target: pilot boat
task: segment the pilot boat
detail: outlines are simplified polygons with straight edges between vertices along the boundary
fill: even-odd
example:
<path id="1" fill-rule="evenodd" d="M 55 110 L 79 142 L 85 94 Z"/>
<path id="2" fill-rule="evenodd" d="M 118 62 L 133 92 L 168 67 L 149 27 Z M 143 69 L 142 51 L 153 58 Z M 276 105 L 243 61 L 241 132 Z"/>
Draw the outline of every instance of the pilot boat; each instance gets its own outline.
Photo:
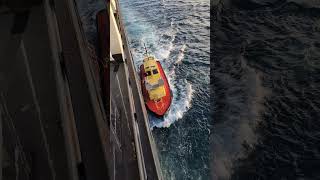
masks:
<path id="1" fill-rule="evenodd" d="M 148 54 L 146 47 L 146 52 L 145 56 L 143 60 L 143 64 L 140 67 L 140 76 L 143 96 L 147 109 L 157 116 L 160 117 L 164 116 L 170 106 L 172 100 L 172 96 L 169 84 L 167 78 L 163 69 L 159 61 L 155 59 L 155 57 Z"/>

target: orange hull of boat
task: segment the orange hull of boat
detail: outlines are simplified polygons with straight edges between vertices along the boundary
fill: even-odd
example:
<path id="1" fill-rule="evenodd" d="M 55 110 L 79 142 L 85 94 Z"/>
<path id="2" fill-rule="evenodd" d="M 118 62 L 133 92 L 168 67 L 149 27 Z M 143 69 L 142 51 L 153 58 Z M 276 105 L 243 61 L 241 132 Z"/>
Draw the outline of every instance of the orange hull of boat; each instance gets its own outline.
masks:
<path id="1" fill-rule="evenodd" d="M 141 81 L 142 91 L 147 109 L 148 109 L 156 115 L 161 117 L 166 113 L 170 106 L 171 105 L 172 97 L 169 84 L 165 74 L 161 65 L 159 61 L 157 61 L 158 69 L 159 67 L 161 77 L 164 81 L 164 85 L 166 93 L 166 96 L 162 97 L 160 101 L 157 102 L 149 99 L 149 95 L 144 84 L 145 74 L 144 69 L 144 65 L 141 65 L 140 68 L 140 75 Z"/>

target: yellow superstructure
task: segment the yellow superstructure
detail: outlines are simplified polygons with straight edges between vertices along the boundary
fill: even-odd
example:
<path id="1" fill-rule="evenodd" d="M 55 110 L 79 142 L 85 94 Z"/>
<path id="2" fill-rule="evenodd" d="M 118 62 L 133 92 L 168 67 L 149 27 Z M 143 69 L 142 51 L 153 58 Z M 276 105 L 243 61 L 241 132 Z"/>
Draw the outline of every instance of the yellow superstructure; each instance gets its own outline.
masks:
<path id="1" fill-rule="evenodd" d="M 161 77 L 160 70 L 154 57 L 150 56 L 148 56 L 144 58 L 144 64 L 143 62 L 145 75 L 146 88 L 149 94 L 149 98 L 152 100 L 158 100 L 166 95 L 166 93 L 163 80 Z"/>

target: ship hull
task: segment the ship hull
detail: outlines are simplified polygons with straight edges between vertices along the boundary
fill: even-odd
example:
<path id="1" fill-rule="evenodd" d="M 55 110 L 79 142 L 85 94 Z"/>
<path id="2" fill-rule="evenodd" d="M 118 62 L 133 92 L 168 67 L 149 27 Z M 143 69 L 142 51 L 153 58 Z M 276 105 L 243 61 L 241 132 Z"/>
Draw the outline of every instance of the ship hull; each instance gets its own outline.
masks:
<path id="1" fill-rule="evenodd" d="M 145 78 L 145 74 L 144 67 L 143 63 L 140 67 L 140 75 L 142 91 L 147 109 L 153 113 L 151 114 L 153 114 L 158 117 L 163 117 L 168 110 L 171 104 L 172 98 L 172 96 L 169 84 L 167 78 L 159 61 L 157 61 L 157 64 L 161 77 L 164 81 L 164 86 L 166 93 L 166 95 L 159 100 L 161 101 L 155 102 L 157 101 L 150 100 L 148 92 L 146 89 L 144 80 Z"/>

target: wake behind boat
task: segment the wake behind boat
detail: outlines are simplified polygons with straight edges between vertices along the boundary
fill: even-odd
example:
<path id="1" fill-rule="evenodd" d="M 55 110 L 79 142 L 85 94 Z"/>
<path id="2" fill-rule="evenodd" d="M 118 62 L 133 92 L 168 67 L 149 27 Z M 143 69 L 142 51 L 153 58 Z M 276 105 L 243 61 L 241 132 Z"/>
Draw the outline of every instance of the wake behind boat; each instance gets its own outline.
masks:
<path id="1" fill-rule="evenodd" d="M 159 61 L 157 61 L 154 57 L 149 55 L 146 48 L 146 53 L 144 58 L 143 63 L 140 67 L 140 77 L 141 81 L 142 91 L 147 109 L 156 115 L 156 116 L 161 117 L 166 113 L 170 106 L 172 100 L 172 96 L 169 84 L 167 78 L 161 65 Z"/>

